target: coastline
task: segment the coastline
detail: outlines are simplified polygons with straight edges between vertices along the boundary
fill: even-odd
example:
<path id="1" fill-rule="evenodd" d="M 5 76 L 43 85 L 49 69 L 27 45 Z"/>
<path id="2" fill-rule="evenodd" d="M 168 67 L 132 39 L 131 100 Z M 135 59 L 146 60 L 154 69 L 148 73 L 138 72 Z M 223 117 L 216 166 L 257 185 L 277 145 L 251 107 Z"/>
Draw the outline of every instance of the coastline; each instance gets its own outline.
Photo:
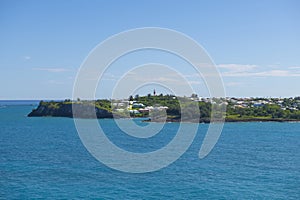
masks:
<path id="1" fill-rule="evenodd" d="M 181 102 L 186 100 L 189 98 L 183 97 L 165 96 L 139 97 L 139 103 L 136 101 L 120 101 L 116 103 L 115 101 L 105 99 L 92 101 L 93 100 L 82 100 L 72 101 L 67 99 L 64 101 L 40 101 L 37 107 L 30 112 L 27 116 L 30 117 L 52 117 L 85 118 L 112 119 L 110 118 L 149 118 L 142 121 L 147 122 L 178 122 L 201 123 L 219 122 L 211 119 L 211 110 L 213 103 L 204 101 L 194 102 L 199 104 L 200 118 L 195 109 L 189 109 L 187 118 L 181 118 L 181 106 L 185 106 L 188 107 L 188 103 L 181 105 L 178 104 L 178 99 L 182 97 Z M 258 106 L 238 107 L 228 103 L 226 113 L 218 113 L 219 115 L 225 117 L 223 121 L 221 117 L 220 122 L 300 122 L 300 110 L 297 108 L 289 109 L 283 108 L 276 104 L 267 104 Z M 219 106 L 215 103 L 214 105 L 221 110 L 224 110 L 223 106 L 227 106 L 223 103 Z M 291 102 L 298 102 L 295 99 Z M 219 100 L 215 99 L 216 103 Z"/>
<path id="2" fill-rule="evenodd" d="M 225 118 L 225 123 L 231 123 L 248 122 L 277 122 L 281 123 L 288 122 L 300 122 L 300 120 L 292 119 L 271 119 L 255 118 L 251 118 L 245 119 L 247 118 L 235 119 L 231 119 Z M 183 122 L 194 123 L 211 123 L 210 119 L 199 119 L 199 122 L 198 122 L 194 120 L 188 121 L 190 120 L 185 120 L 181 121 L 180 119 L 174 119 L 170 118 L 168 119 L 167 117 L 166 122 L 177 123 Z M 143 122 L 163 122 L 165 121 L 159 120 L 151 120 L 150 118 L 147 120 L 143 120 Z M 217 121 L 213 122 L 215 123 L 219 122 Z"/>
<path id="3" fill-rule="evenodd" d="M 230 122 L 234 123 L 243 122 L 281 122 L 279 123 L 288 122 L 300 122 L 300 120 L 295 119 L 269 118 L 234 118 L 236 119 L 230 118 L 225 118 L 224 123 Z M 164 120 L 165 119 L 152 119 L 150 118 L 142 120 L 142 122 L 146 122 L 161 123 L 165 122 L 174 123 L 186 122 L 189 123 L 211 123 L 211 122 L 210 118 L 200 118 L 199 120 L 195 119 L 189 119 L 183 120 L 182 121 L 180 117 L 168 117 Z M 29 117 L 60 117 L 75 118 L 92 119 L 96 118 L 92 115 L 84 116 L 78 116 L 74 117 L 71 112 L 68 112 L 68 114 L 64 113 L 60 113 L 58 112 L 52 115 L 48 114 L 44 114 L 38 111 L 32 111 L 26 116 Z M 114 114 L 110 113 L 105 113 L 105 115 L 101 115 L 97 114 L 96 117 L 97 119 L 121 119 L 138 118 L 142 118 L 140 117 L 127 117 Z M 217 122 L 219 121 L 214 121 Z"/>

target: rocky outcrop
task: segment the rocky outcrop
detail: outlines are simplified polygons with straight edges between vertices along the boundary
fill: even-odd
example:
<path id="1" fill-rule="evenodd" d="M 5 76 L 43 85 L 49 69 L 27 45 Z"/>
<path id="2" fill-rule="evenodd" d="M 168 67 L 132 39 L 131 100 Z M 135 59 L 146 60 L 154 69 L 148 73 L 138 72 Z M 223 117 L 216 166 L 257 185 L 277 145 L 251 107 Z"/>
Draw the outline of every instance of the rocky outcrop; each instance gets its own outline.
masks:
<path id="1" fill-rule="evenodd" d="M 113 114 L 107 110 L 98 108 L 93 105 L 79 104 L 59 104 L 59 106 L 53 106 L 50 104 L 44 104 L 40 103 L 38 107 L 28 114 L 28 117 L 39 117 L 43 116 L 62 117 L 66 117 L 91 118 L 95 118 L 95 112 L 97 118 L 112 118 Z M 75 111 L 73 117 L 73 109 L 77 110 Z"/>

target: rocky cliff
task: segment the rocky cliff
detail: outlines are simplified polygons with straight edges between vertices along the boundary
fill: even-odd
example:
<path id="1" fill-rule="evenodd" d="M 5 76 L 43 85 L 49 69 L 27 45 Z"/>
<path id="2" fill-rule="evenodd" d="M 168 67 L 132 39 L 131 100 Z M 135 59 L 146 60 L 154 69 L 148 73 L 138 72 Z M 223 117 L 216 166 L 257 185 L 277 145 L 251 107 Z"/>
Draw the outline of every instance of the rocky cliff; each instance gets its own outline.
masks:
<path id="1" fill-rule="evenodd" d="M 28 117 L 53 116 L 51 117 L 67 117 L 90 118 L 94 118 L 96 112 L 96 117 L 99 118 L 112 118 L 113 116 L 112 112 L 108 111 L 109 110 L 99 108 L 94 106 L 95 105 L 83 104 L 70 104 L 72 103 L 67 104 L 63 103 L 55 104 L 48 102 L 41 102 L 38 107 L 28 114 Z M 73 116 L 73 109 L 76 109 L 76 116 Z"/>

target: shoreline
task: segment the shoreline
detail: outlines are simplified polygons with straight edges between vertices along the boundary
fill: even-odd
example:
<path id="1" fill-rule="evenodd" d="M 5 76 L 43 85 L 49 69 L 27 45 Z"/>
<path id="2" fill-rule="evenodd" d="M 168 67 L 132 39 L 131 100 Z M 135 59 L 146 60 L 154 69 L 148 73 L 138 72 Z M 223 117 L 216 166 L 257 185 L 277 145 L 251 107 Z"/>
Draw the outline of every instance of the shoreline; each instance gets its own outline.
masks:
<path id="1" fill-rule="evenodd" d="M 218 119 L 211 119 L 211 110 L 212 104 L 208 102 L 198 102 L 199 110 L 201 110 L 201 119 L 194 111 L 194 109 L 190 109 L 188 115 L 181 116 L 181 112 L 180 105 L 178 105 L 178 100 L 172 96 L 157 96 L 151 97 L 139 97 L 141 103 L 134 103 L 130 101 L 126 102 L 113 103 L 109 100 L 83 101 L 72 101 L 67 99 L 64 101 L 52 101 L 48 102 L 40 101 L 39 105 L 26 116 L 31 117 L 61 117 L 90 119 L 93 118 L 101 119 L 122 118 L 144 118 L 143 122 L 177 122 L 200 123 L 217 123 Z M 227 113 L 219 113 L 219 117 L 224 116 L 218 122 L 296 122 L 300 122 L 300 110 L 293 109 L 289 110 L 283 109 L 277 105 L 264 105 L 264 106 L 245 108 L 233 107 L 228 106 Z M 148 110 L 145 111 L 146 105 L 156 105 L 157 102 L 165 106 L 156 106 L 155 109 L 165 113 L 156 113 L 156 116 L 150 114 L 150 109 L 154 110 L 153 106 L 149 106 Z M 222 104 L 218 108 L 223 109 Z M 187 98 L 183 98 L 185 101 Z"/>
<path id="2" fill-rule="evenodd" d="M 233 123 L 250 122 L 277 122 L 281 123 L 288 122 L 300 122 L 300 120 L 288 119 L 264 119 L 254 118 L 251 118 L 247 119 L 226 119 L 225 118 L 224 123 Z M 176 123 L 184 122 L 191 123 L 203 123 L 207 124 L 211 123 L 209 119 L 200 119 L 199 122 L 196 122 L 194 119 L 193 121 L 185 120 L 181 121 L 180 119 L 167 119 L 165 122 Z M 149 119 L 147 120 L 143 120 L 143 122 L 156 122 L 160 123 L 165 121 L 159 120 L 153 120 Z M 216 121 L 212 123 L 217 123 L 222 121 Z"/>
<path id="3" fill-rule="evenodd" d="M 140 118 L 143 119 L 142 122 L 155 123 L 165 123 L 163 122 L 172 123 L 182 123 L 180 122 L 187 123 L 203 123 L 207 124 L 211 123 L 210 119 L 200 119 L 199 121 L 197 120 L 182 120 L 179 118 L 168 118 L 165 120 L 151 120 L 150 118 L 146 119 L 144 118 L 146 117 L 102 117 L 98 118 L 88 117 L 83 117 L 63 116 L 57 116 L 59 115 L 53 116 L 49 115 L 45 116 L 39 116 L 29 115 L 28 113 L 27 117 L 58 117 L 71 118 L 90 119 L 136 119 Z M 276 122 L 283 123 L 287 122 L 289 123 L 293 122 L 298 123 L 300 122 L 300 120 L 292 119 L 276 119 L 256 118 L 252 118 L 244 119 L 246 118 L 242 119 L 226 119 L 222 122 L 227 123 L 233 123 L 252 122 Z M 212 123 L 216 123 L 221 122 L 223 121 L 216 121 Z"/>

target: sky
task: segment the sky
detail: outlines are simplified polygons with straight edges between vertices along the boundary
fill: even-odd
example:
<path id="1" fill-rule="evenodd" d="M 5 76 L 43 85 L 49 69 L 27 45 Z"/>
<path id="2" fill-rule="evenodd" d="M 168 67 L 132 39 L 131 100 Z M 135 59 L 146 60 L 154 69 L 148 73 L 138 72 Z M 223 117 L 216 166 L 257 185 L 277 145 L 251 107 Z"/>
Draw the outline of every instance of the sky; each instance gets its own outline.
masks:
<path id="1" fill-rule="evenodd" d="M 73 86 L 78 70 L 91 51 L 101 42 L 111 36 L 130 29 L 149 27 L 160 27 L 178 31 L 192 38 L 205 49 L 218 69 L 224 82 L 226 96 L 243 97 L 289 97 L 300 96 L 300 1 L 286 0 L 216 1 L 204 1 L 198 0 L 192 1 L 156 0 L 148 1 L 142 0 L 120 1 L 85 1 L 81 0 L 67 1 L 54 0 L 48 1 L 34 1 L 0 0 L 0 99 L 61 99 L 72 98 Z M 183 72 L 191 72 L 184 75 L 193 86 L 198 96 L 207 96 L 202 78 L 194 75 L 183 62 L 165 53 L 147 51 L 122 58 L 109 69 L 101 82 L 95 98 L 109 98 L 112 90 L 119 79 L 135 65 L 152 62 L 161 62 L 176 66 L 176 70 Z M 141 88 L 134 93 L 146 94 L 152 92 L 152 86 Z M 157 93 L 164 93 L 169 92 L 157 86 Z M 173 77 L 165 77 L 167 81 Z"/>

